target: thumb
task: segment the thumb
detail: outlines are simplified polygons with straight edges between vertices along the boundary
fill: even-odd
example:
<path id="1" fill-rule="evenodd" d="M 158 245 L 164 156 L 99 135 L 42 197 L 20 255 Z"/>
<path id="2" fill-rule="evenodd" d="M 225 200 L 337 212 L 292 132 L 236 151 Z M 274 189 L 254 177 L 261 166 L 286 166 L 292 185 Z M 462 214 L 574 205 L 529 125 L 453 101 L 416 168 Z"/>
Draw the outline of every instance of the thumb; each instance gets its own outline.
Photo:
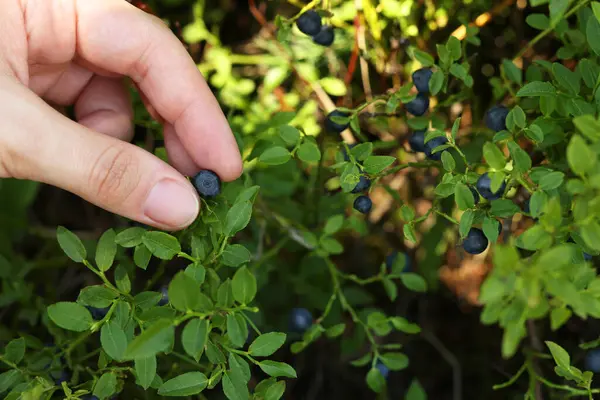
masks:
<path id="1" fill-rule="evenodd" d="M 198 196 L 190 182 L 173 168 L 153 155 L 133 145 L 93 131 L 64 117 L 54 110 L 28 89 L 14 82 L 8 82 L 0 80 L 0 99 L 9 99 L 0 102 L 0 119 L 4 128 L 0 132 L 0 173 L 12 177 L 43 182 L 65 189 L 107 210 L 148 225 L 167 230 L 177 230 L 187 227 L 195 220 L 200 208 Z"/>

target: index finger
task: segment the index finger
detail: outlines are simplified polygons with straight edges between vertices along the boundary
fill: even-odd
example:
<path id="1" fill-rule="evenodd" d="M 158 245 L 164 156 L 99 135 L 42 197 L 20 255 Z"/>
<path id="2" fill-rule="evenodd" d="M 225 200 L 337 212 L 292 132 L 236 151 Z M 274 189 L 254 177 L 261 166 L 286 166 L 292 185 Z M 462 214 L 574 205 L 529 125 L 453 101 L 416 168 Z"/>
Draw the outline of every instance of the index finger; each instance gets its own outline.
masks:
<path id="1" fill-rule="evenodd" d="M 132 78 L 159 115 L 174 126 L 180 140 L 195 163 L 202 168 L 211 169 L 226 181 L 236 179 L 242 172 L 241 157 L 235 140 L 222 110 L 191 57 L 177 38 L 161 20 L 143 12 L 123 0 L 87 0 L 76 2 L 77 24 L 77 52 L 79 57 L 96 67 Z"/>

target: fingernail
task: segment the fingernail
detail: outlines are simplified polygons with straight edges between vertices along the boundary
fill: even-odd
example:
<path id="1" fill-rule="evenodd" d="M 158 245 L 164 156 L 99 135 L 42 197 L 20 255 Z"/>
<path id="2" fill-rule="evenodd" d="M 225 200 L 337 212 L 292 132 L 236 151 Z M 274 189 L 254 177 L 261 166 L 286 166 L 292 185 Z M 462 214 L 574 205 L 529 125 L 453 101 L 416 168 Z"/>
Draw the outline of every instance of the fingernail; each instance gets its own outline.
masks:
<path id="1" fill-rule="evenodd" d="M 199 201 L 192 188 L 186 186 L 174 180 L 166 178 L 162 180 L 154 186 L 145 202 L 144 212 L 147 217 L 160 224 L 171 226 L 175 228 L 182 228 L 187 226 L 193 222 L 199 211 Z"/>

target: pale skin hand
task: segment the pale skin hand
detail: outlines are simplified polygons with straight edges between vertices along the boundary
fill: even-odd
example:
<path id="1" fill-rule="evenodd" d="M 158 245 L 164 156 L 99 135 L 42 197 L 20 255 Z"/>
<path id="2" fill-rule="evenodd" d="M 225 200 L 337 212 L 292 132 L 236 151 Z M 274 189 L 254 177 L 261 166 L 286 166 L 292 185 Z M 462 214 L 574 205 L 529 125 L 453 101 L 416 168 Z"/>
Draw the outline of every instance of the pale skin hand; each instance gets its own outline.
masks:
<path id="1" fill-rule="evenodd" d="M 184 175 L 192 176 L 201 169 L 211 169 L 227 182 L 241 175 L 242 163 L 237 146 L 223 113 L 194 63 L 179 41 L 161 21 L 137 9 L 124 0 L 1 0 L 0 5 L 0 177 L 36 180 L 68 190 L 105 209 L 143 223 L 167 230 L 179 230 L 191 224 L 199 212 L 199 197 Z M 132 137 L 132 107 L 123 80 L 124 76 L 130 77 L 140 90 L 150 112 L 163 123 L 165 140 L 171 166 L 128 142 Z M 77 122 L 69 120 L 45 102 L 57 105 L 75 105 Z"/>

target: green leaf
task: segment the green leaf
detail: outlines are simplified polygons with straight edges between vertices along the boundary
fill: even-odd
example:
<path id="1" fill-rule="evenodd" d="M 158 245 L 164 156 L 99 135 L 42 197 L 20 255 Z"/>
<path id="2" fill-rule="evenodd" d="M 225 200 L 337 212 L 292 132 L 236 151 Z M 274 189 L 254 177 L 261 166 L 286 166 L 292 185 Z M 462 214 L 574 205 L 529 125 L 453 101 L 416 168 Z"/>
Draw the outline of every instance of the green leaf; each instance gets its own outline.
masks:
<path id="1" fill-rule="evenodd" d="M 600 252 L 600 225 L 595 221 L 593 221 L 581 227 L 581 235 L 586 245 L 595 250 Z"/>
<path id="2" fill-rule="evenodd" d="M 571 0 L 549 0 L 549 6 L 551 25 L 554 26 L 562 19 L 569 7 Z"/>
<path id="3" fill-rule="evenodd" d="M 551 83 L 545 82 L 536 81 L 527 84 L 523 87 L 517 92 L 517 97 L 535 97 L 552 95 L 556 95 L 556 89 Z"/>
<path id="4" fill-rule="evenodd" d="M 279 146 L 269 148 L 260 155 L 259 160 L 260 161 L 268 165 L 279 165 L 287 163 L 291 159 L 291 154 L 286 148 Z"/>
<path id="5" fill-rule="evenodd" d="M 411 224 L 405 224 L 403 227 L 403 233 L 405 238 L 411 242 L 415 243 L 417 242 L 415 233 L 414 228 Z"/>
<path id="6" fill-rule="evenodd" d="M 483 154 L 486 161 L 491 167 L 495 169 L 500 170 L 504 169 L 506 162 L 504 156 L 499 148 L 494 144 L 490 142 L 486 142 L 483 147 Z"/>
<path id="7" fill-rule="evenodd" d="M 248 224 L 250 220 L 252 213 L 252 204 L 248 201 L 238 203 L 234 204 L 228 212 L 226 216 L 225 229 L 225 233 L 229 236 L 233 236 L 238 232 L 244 229 Z"/>
<path id="8" fill-rule="evenodd" d="M 541 213 L 545 207 L 546 203 L 548 199 L 546 194 L 542 191 L 537 191 L 533 193 L 530 199 L 530 204 L 529 202 L 530 209 L 530 213 L 532 217 L 537 218 Z"/>
<path id="9" fill-rule="evenodd" d="M 113 229 L 109 229 L 103 234 L 99 240 L 96 250 L 95 258 L 96 264 L 101 271 L 105 271 L 109 270 L 113 263 L 116 255 L 117 249 L 117 245 L 115 241 L 116 235 L 115 231 Z"/>
<path id="10" fill-rule="evenodd" d="M 574 72 L 569 69 L 563 65 L 559 63 L 553 63 L 552 68 L 552 72 L 559 84 L 561 86 L 573 95 L 577 95 L 580 91 L 581 87 L 581 78 L 578 72 Z"/>
<path id="11" fill-rule="evenodd" d="M 456 61 L 460 59 L 462 55 L 462 51 L 461 42 L 459 39 L 454 36 L 450 36 L 447 41 L 446 46 L 447 51 L 449 56 L 452 61 Z"/>
<path id="12" fill-rule="evenodd" d="M 381 356 L 381 360 L 385 366 L 386 366 L 391 370 L 395 371 L 402 370 L 408 367 L 409 363 L 409 358 L 405 354 L 397 352 L 392 353 L 385 353 Z"/>
<path id="13" fill-rule="evenodd" d="M 196 319 L 192 319 L 187 324 L 183 330 L 181 339 L 183 347 L 186 353 L 191 356 L 194 360 L 199 361 L 208 338 L 208 334 L 210 330 L 210 326 L 208 320 Z"/>
<path id="14" fill-rule="evenodd" d="M 534 225 L 518 237 L 518 242 L 519 246 L 528 250 L 537 250 L 546 247 L 550 245 L 552 241 L 552 236 L 545 231 L 542 226 L 538 225 Z"/>
<path id="15" fill-rule="evenodd" d="M 325 333 L 328 338 L 334 338 L 339 336 L 343 334 L 345 330 L 346 326 L 345 323 L 340 323 L 335 325 L 328 328 Z"/>
<path id="16" fill-rule="evenodd" d="M 246 323 L 243 319 L 239 321 L 234 314 L 228 314 L 226 319 L 227 323 L 227 334 L 231 342 L 234 346 L 239 348 L 243 346 L 247 339 L 247 329 L 244 329 Z"/>
<path id="17" fill-rule="evenodd" d="M 239 379 L 245 383 L 250 381 L 252 377 L 250 369 L 248 362 L 238 355 L 230 352 L 228 359 L 230 370 L 232 375 L 241 378 Z"/>
<path id="18" fill-rule="evenodd" d="M 371 368 L 367 374 L 366 379 L 367 384 L 370 389 L 376 393 L 381 393 L 385 386 L 385 379 L 381 373 L 378 368 Z"/>
<path id="19" fill-rule="evenodd" d="M 285 381 L 279 381 L 268 388 L 265 394 L 264 400 L 279 400 L 284 394 L 286 389 L 286 385 Z"/>
<path id="20" fill-rule="evenodd" d="M 232 288 L 234 297 L 236 301 L 242 304 L 249 304 L 254 298 L 256 294 L 257 290 L 257 286 L 256 279 L 252 273 L 245 267 L 238 269 L 233 278 L 232 283 Z"/>
<path id="21" fill-rule="evenodd" d="M 578 175 L 583 177 L 586 173 L 594 168 L 597 162 L 597 156 L 590 148 L 585 141 L 580 135 L 574 135 L 571 139 L 569 144 L 567 147 L 567 160 L 572 170 Z"/>
<path id="22" fill-rule="evenodd" d="M 142 292 L 137 294 L 134 298 L 134 304 L 142 310 L 148 309 L 156 305 L 160 301 L 161 297 L 161 293 L 148 291 L 146 292 Z"/>
<path id="23" fill-rule="evenodd" d="M 208 381 L 207 377 L 202 372 L 188 372 L 169 380 L 162 384 L 158 390 L 158 394 L 161 396 L 175 397 L 180 396 L 190 396 L 195 395 L 203 391 L 207 387 Z"/>
<path id="24" fill-rule="evenodd" d="M 78 298 L 76 302 L 86 305 L 98 308 L 104 308 L 108 307 L 112 304 L 113 300 L 117 298 L 119 294 L 112 290 L 111 290 L 102 285 L 96 285 L 92 286 L 89 286 L 82 289 Z"/>
<path id="25" fill-rule="evenodd" d="M 344 96 L 347 92 L 347 88 L 343 80 L 334 77 L 328 76 L 320 79 L 319 83 L 322 85 L 324 90 L 328 93 L 334 96 Z"/>
<path id="26" fill-rule="evenodd" d="M 370 156 L 365 159 L 363 165 L 365 173 L 373 174 L 377 174 L 381 172 L 386 168 L 393 164 L 396 159 L 390 156 Z"/>
<path id="27" fill-rule="evenodd" d="M 475 200 L 472 192 L 466 185 L 462 183 L 458 183 L 455 187 L 454 196 L 455 194 L 455 200 L 460 210 L 466 210 L 474 207 L 475 204 L 474 201 Z"/>
<path id="28" fill-rule="evenodd" d="M 68 302 L 60 302 L 49 306 L 47 310 L 49 318 L 58 326 L 65 329 L 77 332 L 82 332 L 88 330 L 94 322 L 89 311 L 84 307 L 76 303 Z"/>
<path id="29" fill-rule="evenodd" d="M 357 145 L 350 150 L 350 152 L 356 160 L 360 161 L 364 161 L 366 158 L 370 156 L 373 150 L 373 145 L 370 141 L 366 143 L 362 143 Z"/>
<path id="30" fill-rule="evenodd" d="M 517 213 L 520 212 L 520 208 L 510 200 L 506 199 L 499 199 L 491 202 L 491 206 L 490 213 L 495 216 L 503 218 L 507 218 L 512 216 Z"/>
<path id="31" fill-rule="evenodd" d="M 60 246 L 64 253 L 72 260 L 79 263 L 83 262 L 86 259 L 87 255 L 86 249 L 80 239 L 73 233 L 67 229 L 61 226 L 57 227 L 57 238 Z"/>
<path id="32" fill-rule="evenodd" d="M 305 162 L 310 163 L 317 163 L 321 158 L 321 153 L 317 145 L 311 141 L 304 141 L 299 147 L 296 153 L 299 159 Z"/>
<path id="33" fill-rule="evenodd" d="M 404 286 L 410 290 L 417 292 L 426 292 L 427 288 L 426 281 L 419 275 L 415 273 L 403 273 L 400 275 L 400 279 Z"/>
<path id="34" fill-rule="evenodd" d="M 526 23 L 530 26 L 536 29 L 540 30 L 544 30 L 548 28 L 550 24 L 550 20 L 549 19 L 546 15 L 542 14 L 530 14 L 526 19 Z"/>
<path id="35" fill-rule="evenodd" d="M 509 151 L 514 161 L 516 170 L 519 172 L 524 173 L 531 169 L 532 163 L 531 159 L 527 153 L 514 141 L 509 141 L 508 144 Z"/>
<path id="36" fill-rule="evenodd" d="M 119 265 L 115 270 L 114 278 L 116 283 L 117 288 L 122 292 L 127 293 L 131 292 L 131 282 L 126 269 L 123 265 Z"/>
<path id="37" fill-rule="evenodd" d="M 289 365 L 285 363 L 267 360 L 259 363 L 259 366 L 263 372 L 270 376 L 274 377 L 278 377 L 297 378 L 296 371 Z"/>
<path id="38" fill-rule="evenodd" d="M 261 335 L 253 341 L 249 348 L 249 351 L 252 356 L 256 356 L 265 357 L 272 355 L 276 351 L 285 343 L 286 338 L 286 334 L 277 332 L 273 332 Z"/>
<path id="39" fill-rule="evenodd" d="M 4 360 L 18 365 L 23 358 L 25 354 L 26 347 L 25 338 L 18 338 L 20 339 L 15 339 L 9 342 L 6 346 L 4 350 Z"/>
<path id="40" fill-rule="evenodd" d="M 511 60 L 507 59 L 503 59 L 502 64 L 503 69 L 506 76 L 509 80 L 518 84 L 518 85 L 522 85 L 522 72 Z"/>
<path id="41" fill-rule="evenodd" d="M 0 394 L 5 392 L 21 380 L 22 374 L 19 370 L 13 369 L 0 374 Z"/>
<path id="42" fill-rule="evenodd" d="M 142 238 L 143 242 L 154 256 L 163 260 L 170 260 L 180 252 L 181 252 L 181 247 L 177 238 L 164 232 L 154 231 L 147 231 Z"/>
<path id="43" fill-rule="evenodd" d="M 246 382 L 240 379 L 242 377 L 231 374 L 225 373 L 222 378 L 222 383 L 223 391 L 226 396 L 230 400 L 249 400 L 249 393 Z"/>
<path id="44" fill-rule="evenodd" d="M 544 190 L 550 190 L 555 189 L 561 186 L 563 182 L 564 178 L 564 173 L 556 171 L 544 175 L 540 180 L 539 183 L 540 188 Z"/>
<path id="45" fill-rule="evenodd" d="M 232 267 L 236 267 L 245 263 L 249 262 L 251 259 L 251 254 L 249 250 L 245 247 L 239 244 L 228 244 L 225 248 L 222 255 L 222 261 L 224 265 Z"/>
<path id="46" fill-rule="evenodd" d="M 148 267 L 152 254 L 148 248 L 144 244 L 140 244 L 135 247 L 134 253 L 134 257 L 133 257 L 135 265 L 144 270 Z"/>
<path id="47" fill-rule="evenodd" d="M 495 243 L 497 240 L 499 233 L 498 234 L 500 224 L 498 220 L 486 216 L 482 225 L 482 229 L 486 237 L 490 243 Z"/>
<path id="48" fill-rule="evenodd" d="M 465 238 L 467 235 L 472 226 L 474 218 L 474 214 L 473 210 L 470 210 L 470 209 L 465 211 L 461 217 L 461 219 L 459 225 L 459 233 L 461 237 L 461 238 Z"/>
<path id="49" fill-rule="evenodd" d="M 102 326 L 100 338 L 103 350 L 114 360 L 121 361 L 126 350 L 127 346 L 127 339 L 125 334 L 119 324 L 113 321 L 109 321 Z"/>
<path id="50" fill-rule="evenodd" d="M 288 125 L 283 125 L 278 128 L 279 135 L 286 143 L 288 145 L 292 146 L 297 144 L 301 136 L 301 135 L 298 129 L 292 126 Z"/>
<path id="51" fill-rule="evenodd" d="M 146 230 L 140 227 L 132 227 L 125 230 L 116 235 L 115 242 L 119 245 L 126 248 L 131 248 L 137 246 L 142 243 L 142 239 L 144 234 Z"/>
<path id="52" fill-rule="evenodd" d="M 441 159 L 443 166 L 443 167 L 446 171 L 451 172 L 455 169 L 456 165 L 456 163 L 451 153 L 447 151 L 446 151 L 442 153 Z"/>
<path id="53" fill-rule="evenodd" d="M 419 326 L 415 324 L 410 322 L 402 317 L 392 317 L 390 320 L 392 324 L 395 329 L 408 334 L 416 334 L 422 332 Z"/>
<path id="54" fill-rule="evenodd" d="M 166 351 L 170 346 L 173 339 L 174 331 L 173 322 L 168 319 L 160 319 L 146 329 L 129 344 L 123 358 L 127 360 L 132 360 L 136 358 L 140 358 L 153 356 L 160 352 Z"/>
<path id="55" fill-rule="evenodd" d="M 596 18 L 596 19 L 600 21 L 600 2 L 596 1 L 592 1 L 591 4 L 592 9 L 593 13 Z"/>
<path id="56" fill-rule="evenodd" d="M 148 356 L 150 357 L 136 358 L 135 361 L 135 372 L 140 386 L 141 386 L 146 390 L 150 387 L 156 374 L 157 366 L 156 356 Z"/>
<path id="57" fill-rule="evenodd" d="M 433 66 L 435 61 L 433 57 L 427 53 L 422 51 L 415 48 L 412 52 L 413 57 L 421 64 L 425 67 Z"/>
<path id="58" fill-rule="evenodd" d="M 344 221 L 345 216 L 340 214 L 332 216 L 328 219 L 323 230 L 324 234 L 331 235 L 337 232 L 342 228 Z"/>
<path id="59" fill-rule="evenodd" d="M 234 203 L 238 203 L 246 201 L 251 201 L 249 202 L 253 203 L 261 187 L 257 186 L 253 186 L 248 188 L 247 188 L 240 192 L 236 198 Z"/>
<path id="60" fill-rule="evenodd" d="M 199 301 L 200 288 L 196 281 L 191 277 L 187 275 L 184 271 L 179 271 L 171 281 L 168 288 L 168 294 L 170 303 L 178 310 L 183 311 L 192 311 L 197 309 Z"/>
<path id="61" fill-rule="evenodd" d="M 102 400 L 108 398 L 116 392 L 117 388 L 117 379 L 116 375 L 112 372 L 107 372 L 102 375 L 98 380 L 94 386 L 93 395 L 97 397 Z"/>
<path id="62" fill-rule="evenodd" d="M 194 264 L 190 264 L 184 271 L 187 275 L 194 279 L 198 284 L 200 284 L 204 283 L 206 276 L 206 269 L 200 264 L 196 263 Z"/>
<path id="63" fill-rule="evenodd" d="M 587 41 L 589 46 L 596 55 L 600 55 L 600 22 L 595 18 L 588 18 L 586 28 L 586 33 Z"/>
<path id="64" fill-rule="evenodd" d="M 550 341 L 545 341 L 545 343 L 548 347 L 557 365 L 568 370 L 570 367 L 570 356 L 562 347 L 555 343 Z"/>
<path id="65" fill-rule="evenodd" d="M 406 394 L 405 400 L 427 400 L 427 395 L 425 391 L 422 386 L 417 379 L 413 379 Z"/>
<path id="66" fill-rule="evenodd" d="M 441 90 L 443 87 L 445 79 L 445 76 L 443 71 L 438 69 L 432 75 L 429 82 L 429 87 L 430 93 L 434 96 L 438 94 Z"/>
<path id="67" fill-rule="evenodd" d="M 589 139 L 594 142 L 597 142 L 600 138 L 600 123 L 594 116 L 590 115 L 584 115 L 573 118 L 573 122 L 580 132 Z"/>

